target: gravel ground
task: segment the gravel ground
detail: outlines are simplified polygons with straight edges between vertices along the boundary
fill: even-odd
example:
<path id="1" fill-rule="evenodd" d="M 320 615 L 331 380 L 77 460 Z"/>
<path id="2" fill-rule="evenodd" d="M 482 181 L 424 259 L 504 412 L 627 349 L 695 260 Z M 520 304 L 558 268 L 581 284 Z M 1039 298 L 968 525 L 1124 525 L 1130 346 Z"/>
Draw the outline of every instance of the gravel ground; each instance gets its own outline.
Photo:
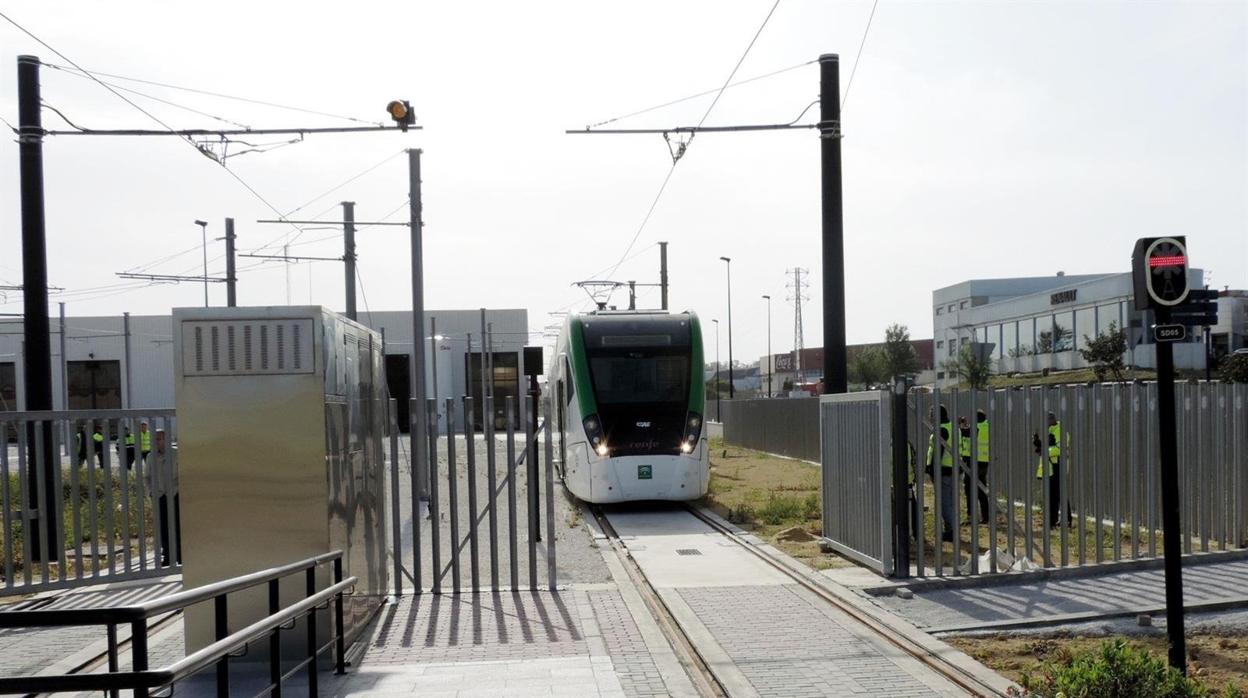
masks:
<path id="1" fill-rule="evenodd" d="M 556 474 L 554 488 L 556 580 L 558 584 L 607 582 L 610 575 L 574 500 L 565 491 Z M 474 518 L 469 509 L 469 482 L 465 438 L 459 435 L 455 440 L 457 514 L 459 541 L 460 589 L 471 590 L 470 521 Z M 507 452 L 505 436 L 495 437 L 497 499 L 496 504 L 498 555 L 497 566 L 500 587 L 509 588 L 511 584 L 509 505 L 510 492 L 505 483 Z M 491 577 L 488 506 L 490 500 L 485 438 L 479 434 L 474 440 L 476 479 L 479 576 L 481 587 L 488 588 Z M 438 521 L 443 588 L 452 585 L 451 553 L 454 549 L 451 526 L 452 520 L 447 439 L 444 435 L 438 443 Z M 523 464 L 516 469 L 516 546 L 517 580 L 521 587 L 529 587 L 529 534 L 527 522 L 527 468 Z M 413 571 L 410 464 L 407 451 L 408 443 L 405 439 L 399 448 L 400 478 L 399 488 L 404 568 Z M 431 502 L 421 502 L 421 558 L 422 584 L 429 589 L 433 579 Z M 543 461 L 540 476 L 540 535 L 543 540 L 534 546 L 538 586 L 547 585 L 546 508 L 545 465 Z M 515 448 L 517 455 L 523 451 L 524 438 L 517 438 Z M 544 455 L 540 439 L 538 444 L 539 462 Z M 405 578 L 404 585 L 410 588 L 411 581 Z"/>

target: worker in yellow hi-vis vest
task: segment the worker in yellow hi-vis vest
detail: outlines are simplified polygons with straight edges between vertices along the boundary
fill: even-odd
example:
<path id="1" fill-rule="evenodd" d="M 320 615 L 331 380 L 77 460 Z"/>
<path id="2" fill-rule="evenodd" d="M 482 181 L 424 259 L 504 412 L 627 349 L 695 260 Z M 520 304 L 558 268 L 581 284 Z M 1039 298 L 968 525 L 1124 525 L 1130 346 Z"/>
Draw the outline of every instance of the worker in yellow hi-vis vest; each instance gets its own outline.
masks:
<path id="1" fill-rule="evenodd" d="M 953 426 L 949 420 L 948 411 L 944 405 L 939 405 L 939 425 L 933 425 L 933 432 L 929 440 L 926 462 L 934 485 L 939 487 L 941 519 L 944 525 L 942 532 L 942 541 L 952 542 L 953 532 L 956 527 L 956 512 L 954 508 L 954 455 Z M 935 467 L 939 461 L 939 468 Z"/>
<path id="2" fill-rule="evenodd" d="M 1069 502 L 1061 502 L 1061 484 L 1062 472 L 1061 461 L 1063 445 L 1069 447 L 1069 439 L 1063 444 L 1062 427 L 1052 411 L 1047 413 L 1047 438 L 1042 442 L 1038 434 L 1033 433 L 1033 449 L 1039 457 L 1035 478 L 1042 480 L 1045 476 L 1047 464 L 1049 501 L 1048 521 L 1052 527 L 1057 527 L 1061 519 L 1061 514 L 1064 509 L 1067 522 L 1071 521 Z"/>
<path id="3" fill-rule="evenodd" d="M 977 515 L 980 523 L 989 523 L 989 502 L 987 492 L 987 484 L 990 455 L 989 444 L 989 424 L 986 414 L 983 410 L 977 410 L 974 436 L 969 425 L 963 427 L 962 432 L 961 450 L 966 471 L 963 477 L 964 493 L 969 520 L 972 496 L 978 493 L 978 506 Z M 979 488 L 972 484 L 972 475 L 975 470 L 971 458 L 974 457 L 978 472 Z M 961 423 L 965 425 L 965 419 Z"/>

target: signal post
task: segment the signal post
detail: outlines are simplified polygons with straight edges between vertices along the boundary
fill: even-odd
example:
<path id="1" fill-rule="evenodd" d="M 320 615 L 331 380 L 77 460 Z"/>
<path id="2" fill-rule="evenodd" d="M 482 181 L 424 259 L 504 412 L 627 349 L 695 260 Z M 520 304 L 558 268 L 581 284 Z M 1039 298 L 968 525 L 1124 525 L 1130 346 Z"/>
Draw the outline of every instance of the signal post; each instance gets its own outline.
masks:
<path id="1" fill-rule="evenodd" d="M 1188 300 L 1188 259 L 1184 236 L 1137 239 L 1132 258 L 1136 310 L 1152 309 L 1157 319 L 1153 329 L 1156 346 L 1158 393 L 1158 415 L 1166 610 L 1166 618 L 1170 665 L 1186 674 L 1186 665 L 1180 527 L 1180 503 L 1176 437 L 1173 342 L 1186 338 L 1186 326 L 1172 323 L 1172 310 Z"/>

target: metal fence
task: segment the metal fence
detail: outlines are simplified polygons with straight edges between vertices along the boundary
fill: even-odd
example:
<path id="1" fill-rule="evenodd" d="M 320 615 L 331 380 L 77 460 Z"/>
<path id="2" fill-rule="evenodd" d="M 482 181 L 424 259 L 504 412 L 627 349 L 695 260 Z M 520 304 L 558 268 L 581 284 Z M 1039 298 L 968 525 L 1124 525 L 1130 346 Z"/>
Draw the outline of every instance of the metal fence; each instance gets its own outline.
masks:
<path id="1" fill-rule="evenodd" d="M 913 479 L 910 494 L 912 528 L 920 528 L 911 548 L 911 562 L 917 575 L 976 574 L 1156 557 L 1161 549 L 1156 383 L 1076 385 L 984 391 L 912 391 L 908 397 L 908 439 L 912 470 L 927 474 Z M 1183 553 L 1210 552 L 1242 548 L 1248 543 L 1248 384 L 1187 383 L 1176 386 L 1182 537 Z M 980 434 L 985 431 L 986 459 L 980 457 Z"/>
<path id="2" fill-rule="evenodd" d="M 430 437 L 423 458 L 429 467 L 429 496 L 423 503 L 413 496 L 410 540 L 403 534 L 399 514 L 400 462 L 394 457 L 391 484 L 396 513 L 391 524 L 395 549 L 395 594 L 404 593 L 403 578 L 409 579 L 413 593 L 449 594 L 548 589 L 557 589 L 554 455 L 550 396 L 535 401 L 530 395 L 518 400 L 512 396 L 496 401 L 505 417 L 502 430 L 496 432 L 493 420 L 486 420 L 480 432 L 473 423 L 473 397 L 446 398 L 441 406 L 444 429 L 439 435 L 437 401 L 427 401 Z M 391 409 L 390 453 L 398 453 L 397 409 Z M 411 545 L 412 570 L 406 570 L 398 561 L 406 545 Z M 483 403 L 487 414 L 495 414 L 496 399 L 487 393 Z M 410 414 L 417 415 L 414 398 Z M 539 562 L 546 568 L 539 575 Z"/>
<path id="3" fill-rule="evenodd" d="M 808 398 L 757 399 L 724 401 L 721 408 L 725 442 L 731 444 L 769 453 L 816 462 L 820 462 L 820 399 Z"/>
<path id="4" fill-rule="evenodd" d="M 176 455 L 176 419 L 174 409 L 120 410 L 0 412 L 0 514 L 4 525 L 0 540 L 0 596 L 165 574 L 180 566 L 179 506 Z"/>
<path id="5" fill-rule="evenodd" d="M 817 400 L 800 400 L 817 403 L 820 440 L 822 444 L 822 498 L 823 536 L 835 550 L 881 573 L 892 573 L 893 553 L 891 541 L 892 509 L 890 500 L 892 424 L 889 394 L 884 392 L 863 392 L 838 395 L 827 395 Z M 766 402 L 799 402 L 775 400 Z"/>

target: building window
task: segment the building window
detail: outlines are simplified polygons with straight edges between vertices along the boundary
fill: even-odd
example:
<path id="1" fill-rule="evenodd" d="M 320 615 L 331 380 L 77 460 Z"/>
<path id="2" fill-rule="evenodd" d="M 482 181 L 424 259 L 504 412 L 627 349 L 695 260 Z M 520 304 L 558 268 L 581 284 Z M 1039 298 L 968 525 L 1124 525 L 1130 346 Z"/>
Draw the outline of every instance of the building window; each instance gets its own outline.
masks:
<path id="1" fill-rule="evenodd" d="M 942 371 L 938 371 L 937 374 L 937 379 L 944 379 L 945 375 L 946 374 Z"/>
<path id="2" fill-rule="evenodd" d="M 949 304 L 948 306 L 948 310 L 949 312 L 953 312 L 955 310 L 956 304 Z"/>
<path id="3" fill-rule="evenodd" d="M 960 302 L 960 309 L 964 309 L 967 307 L 968 301 L 964 300 Z"/>
<path id="4" fill-rule="evenodd" d="M 943 306 L 941 307 L 936 307 L 935 312 L 936 315 L 940 315 L 943 314 L 943 310 L 944 310 Z"/>
<path id="5" fill-rule="evenodd" d="M 943 348 L 944 344 L 944 340 L 938 340 L 936 343 L 936 348 Z"/>

